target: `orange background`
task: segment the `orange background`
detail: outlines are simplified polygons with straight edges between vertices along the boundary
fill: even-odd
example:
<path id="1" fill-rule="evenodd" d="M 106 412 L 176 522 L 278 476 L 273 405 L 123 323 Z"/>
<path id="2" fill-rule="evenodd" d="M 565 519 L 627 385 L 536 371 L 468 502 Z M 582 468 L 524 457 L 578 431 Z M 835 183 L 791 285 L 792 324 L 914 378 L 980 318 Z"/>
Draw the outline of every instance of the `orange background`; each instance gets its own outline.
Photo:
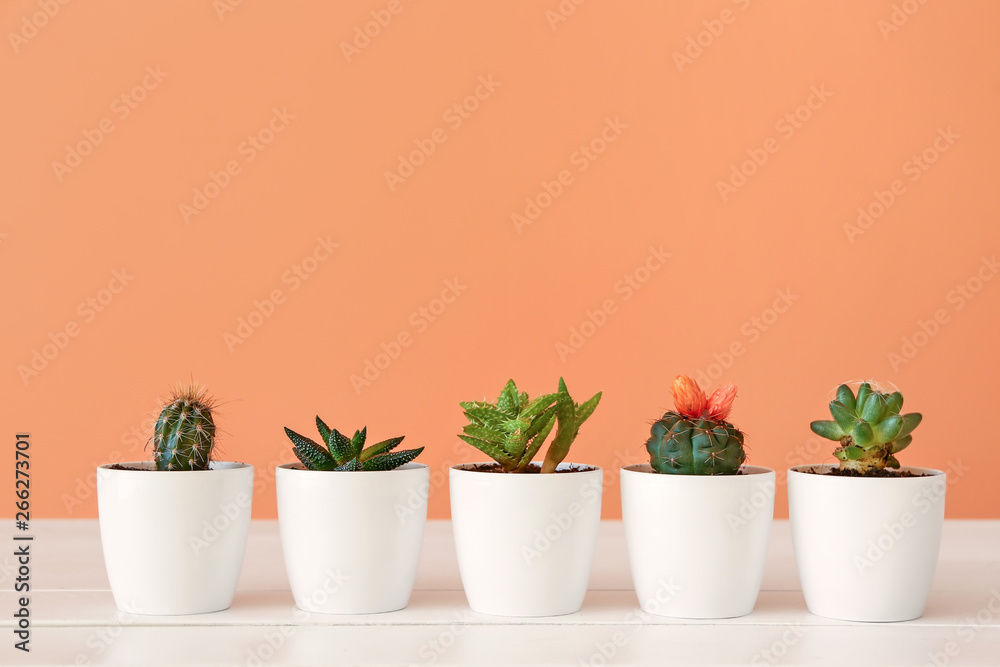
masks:
<path id="1" fill-rule="evenodd" d="M 106 461 L 150 458 L 143 446 L 159 398 L 176 380 L 199 379 L 221 398 L 222 456 L 259 466 L 254 517 L 274 517 L 273 466 L 293 459 L 282 426 L 312 435 L 315 414 L 345 431 L 367 424 L 374 439 L 404 434 L 435 472 L 430 516 L 448 517 L 446 466 L 484 457 L 455 438 L 464 422 L 457 401 L 496 396 L 509 376 L 533 394 L 552 391 L 563 375 L 578 402 L 603 389 L 604 399 L 569 458 L 606 467 L 605 518 L 620 517 L 616 469 L 643 460 L 649 422 L 670 406 L 669 384 L 681 372 L 740 386 L 732 420 L 748 434 L 751 462 L 783 471 L 789 464 L 830 461 L 833 444 L 813 441 L 807 423 L 827 416 L 826 404 L 839 381 L 870 378 L 894 382 L 925 419 L 902 462 L 950 471 L 948 517 L 999 517 L 996 488 L 997 323 L 998 153 L 1000 146 L 1000 4 L 993 2 L 586 2 L 279 2 L 75 3 L 18 0 L 2 3 L 0 73 L 5 93 L 0 206 L 0 279 L 3 283 L 3 432 L 12 465 L 14 432 L 31 432 L 34 517 L 94 517 L 93 468 Z M 385 175 L 420 146 L 412 168 L 390 186 Z M 367 386 L 352 382 L 370 361 L 384 366 Z M 448 281 L 458 281 L 458 296 L 436 303 Z M 271 316 L 253 315 L 258 328 L 237 328 L 258 307 Z M 787 516 L 782 485 L 775 515 Z M 858 227 L 859 206 L 874 217 Z M 319 237 L 338 247 L 317 251 Z"/>

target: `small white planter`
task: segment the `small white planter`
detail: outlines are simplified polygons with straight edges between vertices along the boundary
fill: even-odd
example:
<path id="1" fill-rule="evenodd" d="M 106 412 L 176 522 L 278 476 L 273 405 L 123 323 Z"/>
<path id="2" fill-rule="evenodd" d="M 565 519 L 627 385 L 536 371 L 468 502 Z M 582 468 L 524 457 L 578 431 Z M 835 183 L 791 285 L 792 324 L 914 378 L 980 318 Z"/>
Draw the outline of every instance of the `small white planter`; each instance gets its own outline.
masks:
<path id="1" fill-rule="evenodd" d="M 100 529 L 104 556 L 112 593 L 119 609 L 127 613 L 157 615 L 197 614 L 224 610 L 231 606 L 242 567 L 251 515 L 253 491 L 253 467 L 244 463 L 212 462 L 208 471 L 157 471 L 151 461 L 120 463 L 139 470 L 114 470 L 105 465 L 97 467 L 97 486 Z"/>
<path id="2" fill-rule="evenodd" d="M 764 467 L 742 466 L 743 475 L 684 475 L 655 473 L 648 463 L 621 468 L 622 514 L 634 586 L 642 609 L 648 613 L 679 618 L 729 618 L 749 614 L 753 609 L 761 585 L 773 515 L 775 471 Z"/>
<path id="3" fill-rule="evenodd" d="M 901 468 L 925 476 L 901 478 L 855 478 L 813 474 L 810 470 L 829 471 L 834 465 L 794 466 L 788 470 L 789 511 L 795 554 L 803 592 L 809 611 L 819 616 L 852 621 L 904 621 L 920 617 L 926 605 L 938 557 L 944 514 L 946 476 L 942 471 L 919 468 Z"/>
<path id="4" fill-rule="evenodd" d="M 480 463 L 452 466 L 449 477 L 451 512 L 459 569 L 470 607 L 479 613 L 503 616 L 551 616 L 573 613 L 580 610 L 587 590 L 600 518 L 603 472 L 600 468 L 580 472 L 541 474 L 512 474 L 477 472 L 472 468 Z M 578 464 L 562 463 L 556 468 L 585 467 Z"/>
<path id="5" fill-rule="evenodd" d="M 287 573 L 296 605 L 305 611 L 336 614 L 362 614 L 388 612 L 406 607 L 414 585 L 426 519 L 429 488 L 429 467 L 423 464 L 411 462 L 391 471 L 310 471 L 295 463 L 276 467 L 276 485 L 279 526 Z"/>

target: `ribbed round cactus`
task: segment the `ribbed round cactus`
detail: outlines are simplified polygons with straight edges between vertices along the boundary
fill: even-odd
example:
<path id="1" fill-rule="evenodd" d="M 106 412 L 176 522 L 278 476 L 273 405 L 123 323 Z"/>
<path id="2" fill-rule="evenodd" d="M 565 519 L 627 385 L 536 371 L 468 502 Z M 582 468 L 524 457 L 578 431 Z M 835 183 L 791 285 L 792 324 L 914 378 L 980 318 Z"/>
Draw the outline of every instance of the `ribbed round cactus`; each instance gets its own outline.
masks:
<path id="1" fill-rule="evenodd" d="M 921 413 L 900 414 L 904 399 L 900 392 L 886 393 L 874 389 L 866 382 L 860 385 L 856 395 L 847 384 L 838 386 L 836 398 L 828 405 L 834 420 L 819 420 L 811 423 L 811 430 L 818 435 L 839 442 L 834 454 L 840 462 L 840 469 L 862 475 L 877 474 L 887 468 L 895 469 L 901 467 L 894 455 L 909 445 L 912 440 L 911 433 L 922 420 Z"/>
<path id="2" fill-rule="evenodd" d="M 213 399 L 208 398 L 204 389 L 192 384 L 185 387 L 178 387 L 173 393 L 169 402 L 163 407 L 155 425 L 153 437 L 155 469 L 163 471 L 172 470 L 207 470 L 212 453 L 216 428 L 212 416 Z"/>
<path id="3" fill-rule="evenodd" d="M 736 388 L 732 385 L 721 387 L 708 398 L 697 382 L 686 376 L 678 376 L 671 387 L 676 411 L 668 411 L 651 427 L 651 436 L 646 443 L 652 468 L 659 473 L 698 475 L 735 475 L 746 459 L 743 433 L 726 420 L 736 396 Z"/>

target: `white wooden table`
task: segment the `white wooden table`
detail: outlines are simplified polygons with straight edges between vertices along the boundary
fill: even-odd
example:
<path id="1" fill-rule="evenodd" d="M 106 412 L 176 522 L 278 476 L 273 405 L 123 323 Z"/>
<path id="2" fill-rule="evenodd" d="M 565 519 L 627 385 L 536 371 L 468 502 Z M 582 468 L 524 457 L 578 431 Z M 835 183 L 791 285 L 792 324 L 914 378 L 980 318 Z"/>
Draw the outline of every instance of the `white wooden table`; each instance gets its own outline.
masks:
<path id="1" fill-rule="evenodd" d="M 232 608 L 220 613 L 174 617 L 134 616 L 118 612 L 109 591 L 96 520 L 33 520 L 31 654 L 14 649 L 12 614 L 15 608 L 13 546 L 0 554 L 0 623 L 3 627 L 2 665 L 192 664 L 203 665 L 405 664 L 588 665 L 1000 665 L 1000 521 L 946 521 L 942 550 L 933 591 L 924 617 L 904 624 L 842 623 L 808 614 L 799 587 L 787 521 L 775 522 L 762 590 L 754 613 L 741 618 L 717 621 L 689 621 L 649 616 L 638 610 L 630 578 L 621 522 L 603 522 L 588 595 L 580 613 L 555 618 L 515 619 L 477 615 L 468 608 L 458 573 L 449 521 L 429 521 L 416 587 L 407 610 L 385 614 L 347 617 L 305 613 L 296 609 L 287 584 L 276 521 L 253 521 L 240 587 Z"/>

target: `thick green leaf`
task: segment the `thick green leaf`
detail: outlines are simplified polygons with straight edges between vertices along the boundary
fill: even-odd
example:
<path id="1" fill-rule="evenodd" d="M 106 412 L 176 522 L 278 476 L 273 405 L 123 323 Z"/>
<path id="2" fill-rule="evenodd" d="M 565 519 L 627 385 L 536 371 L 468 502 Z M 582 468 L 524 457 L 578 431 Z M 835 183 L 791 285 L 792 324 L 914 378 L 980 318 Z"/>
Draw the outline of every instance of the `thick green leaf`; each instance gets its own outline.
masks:
<path id="1" fill-rule="evenodd" d="M 499 428 L 509 417 L 500 412 L 496 407 L 491 404 L 486 407 L 471 407 L 464 412 L 465 416 L 471 421 L 483 426 L 487 426 Z"/>
<path id="2" fill-rule="evenodd" d="M 859 386 L 856 397 L 855 409 L 858 414 L 865 404 L 871 392 L 871 387 L 869 383 L 865 382 Z"/>
<path id="3" fill-rule="evenodd" d="M 872 392 L 860 410 L 860 417 L 871 424 L 879 422 L 882 418 L 886 405 L 886 399 L 884 395 L 879 392 Z"/>
<path id="4" fill-rule="evenodd" d="M 576 411 L 576 420 L 578 428 L 589 418 L 596 408 L 602 397 L 602 392 L 598 392 L 598 393 L 581 405 L 579 407 Z"/>
<path id="5" fill-rule="evenodd" d="M 851 411 L 855 411 L 856 402 L 854 393 L 849 386 L 845 384 L 841 384 L 838 388 L 836 394 L 836 399 Z"/>
<path id="6" fill-rule="evenodd" d="M 886 406 L 886 414 L 899 414 L 903 404 L 903 397 L 901 393 L 897 391 L 889 395 Z"/>
<path id="7" fill-rule="evenodd" d="M 286 428 L 286 433 L 293 443 L 293 452 L 303 465 L 310 470 L 330 470 L 336 465 L 333 459 L 327 451 L 317 443 L 294 432 Z"/>
<path id="8" fill-rule="evenodd" d="M 310 446 L 317 449 L 322 449 L 319 444 L 307 437 L 303 436 L 292 430 L 286 427 L 284 429 L 287 436 L 292 442 L 294 446 Z"/>
<path id="9" fill-rule="evenodd" d="M 520 414 L 520 418 L 526 418 L 530 420 L 540 414 L 556 401 L 558 394 L 548 394 L 538 397 L 531 401 L 523 410 Z"/>
<path id="10" fill-rule="evenodd" d="M 835 422 L 830 420 L 820 420 L 811 422 L 810 427 L 812 431 L 821 437 L 836 441 L 839 441 L 845 434 L 844 430 Z"/>
<path id="11" fill-rule="evenodd" d="M 874 425 L 873 429 L 876 441 L 883 443 L 890 442 L 897 437 L 903 425 L 903 419 L 898 415 L 891 415 Z"/>
<path id="12" fill-rule="evenodd" d="M 373 457 L 390 451 L 400 444 L 403 440 L 405 436 L 400 436 L 385 440 L 367 447 L 361 452 L 360 459 L 363 463 Z"/>
<path id="13" fill-rule="evenodd" d="M 859 460 L 865 457 L 865 452 L 862 448 L 855 446 L 850 446 L 838 450 L 837 457 L 843 460 Z"/>
<path id="14" fill-rule="evenodd" d="M 524 454 L 521 458 L 518 465 L 518 469 L 522 471 L 525 470 L 542 446 L 556 423 L 556 419 L 552 418 L 555 414 L 554 410 L 548 413 L 549 417 L 527 445 Z M 552 446 L 550 445 L 543 463 L 543 472 L 545 469 L 545 465 L 549 460 L 549 456 L 552 451 Z"/>
<path id="15" fill-rule="evenodd" d="M 463 427 L 463 432 L 468 435 L 478 439 L 486 441 L 498 445 L 505 439 L 505 433 L 487 427 L 479 426 L 472 424 L 468 424 Z"/>
<path id="16" fill-rule="evenodd" d="M 874 434 L 870 425 L 864 421 L 858 421 L 854 426 L 851 432 L 852 437 L 856 445 L 865 448 L 874 442 Z"/>
<path id="17" fill-rule="evenodd" d="M 480 450 L 507 470 L 511 470 L 516 467 L 517 461 L 508 456 L 504 450 L 492 443 L 468 436 L 464 435 L 458 435 L 460 439 Z"/>
<path id="18" fill-rule="evenodd" d="M 519 405 L 520 399 L 514 382 L 511 378 L 505 386 L 497 400 L 497 408 L 511 416 L 516 416 L 519 411 Z"/>
<path id="19" fill-rule="evenodd" d="M 890 455 L 887 460 L 886 467 L 893 469 L 897 469 L 900 468 L 900 463 L 895 457 Z"/>
<path id="20" fill-rule="evenodd" d="M 364 469 L 363 465 L 358 458 L 352 458 L 347 462 L 333 470 L 338 471 L 363 471 Z"/>
<path id="21" fill-rule="evenodd" d="M 363 463 L 365 470 L 372 471 L 391 470 L 401 466 L 409 462 L 418 456 L 425 449 L 422 447 L 417 449 L 394 452 L 377 456 Z"/>
<path id="22" fill-rule="evenodd" d="M 352 448 L 356 456 L 360 454 L 365 444 L 366 440 L 367 427 L 363 427 L 360 431 L 356 431 L 351 440 Z"/>
<path id="23" fill-rule="evenodd" d="M 907 447 L 912 441 L 912 435 L 907 435 L 900 438 L 895 439 L 891 444 L 891 453 L 895 454 L 901 451 Z"/>
<path id="24" fill-rule="evenodd" d="M 355 456 L 354 450 L 350 440 L 336 429 L 331 429 L 331 433 L 329 441 L 330 452 L 336 460 L 342 463 L 347 461 Z"/>
<path id="25" fill-rule="evenodd" d="M 319 432 L 324 443 L 329 447 L 331 433 L 330 429 L 324 421 L 317 415 L 316 418 L 316 422 L 317 428 Z"/>
<path id="26" fill-rule="evenodd" d="M 910 413 L 905 415 L 902 415 L 903 425 L 897 437 L 898 438 L 908 435 L 922 422 L 922 413 Z"/>
<path id="27" fill-rule="evenodd" d="M 847 433 L 852 430 L 857 418 L 853 411 L 846 409 L 848 408 L 838 401 L 832 401 L 829 406 L 830 412 L 838 426 Z"/>

